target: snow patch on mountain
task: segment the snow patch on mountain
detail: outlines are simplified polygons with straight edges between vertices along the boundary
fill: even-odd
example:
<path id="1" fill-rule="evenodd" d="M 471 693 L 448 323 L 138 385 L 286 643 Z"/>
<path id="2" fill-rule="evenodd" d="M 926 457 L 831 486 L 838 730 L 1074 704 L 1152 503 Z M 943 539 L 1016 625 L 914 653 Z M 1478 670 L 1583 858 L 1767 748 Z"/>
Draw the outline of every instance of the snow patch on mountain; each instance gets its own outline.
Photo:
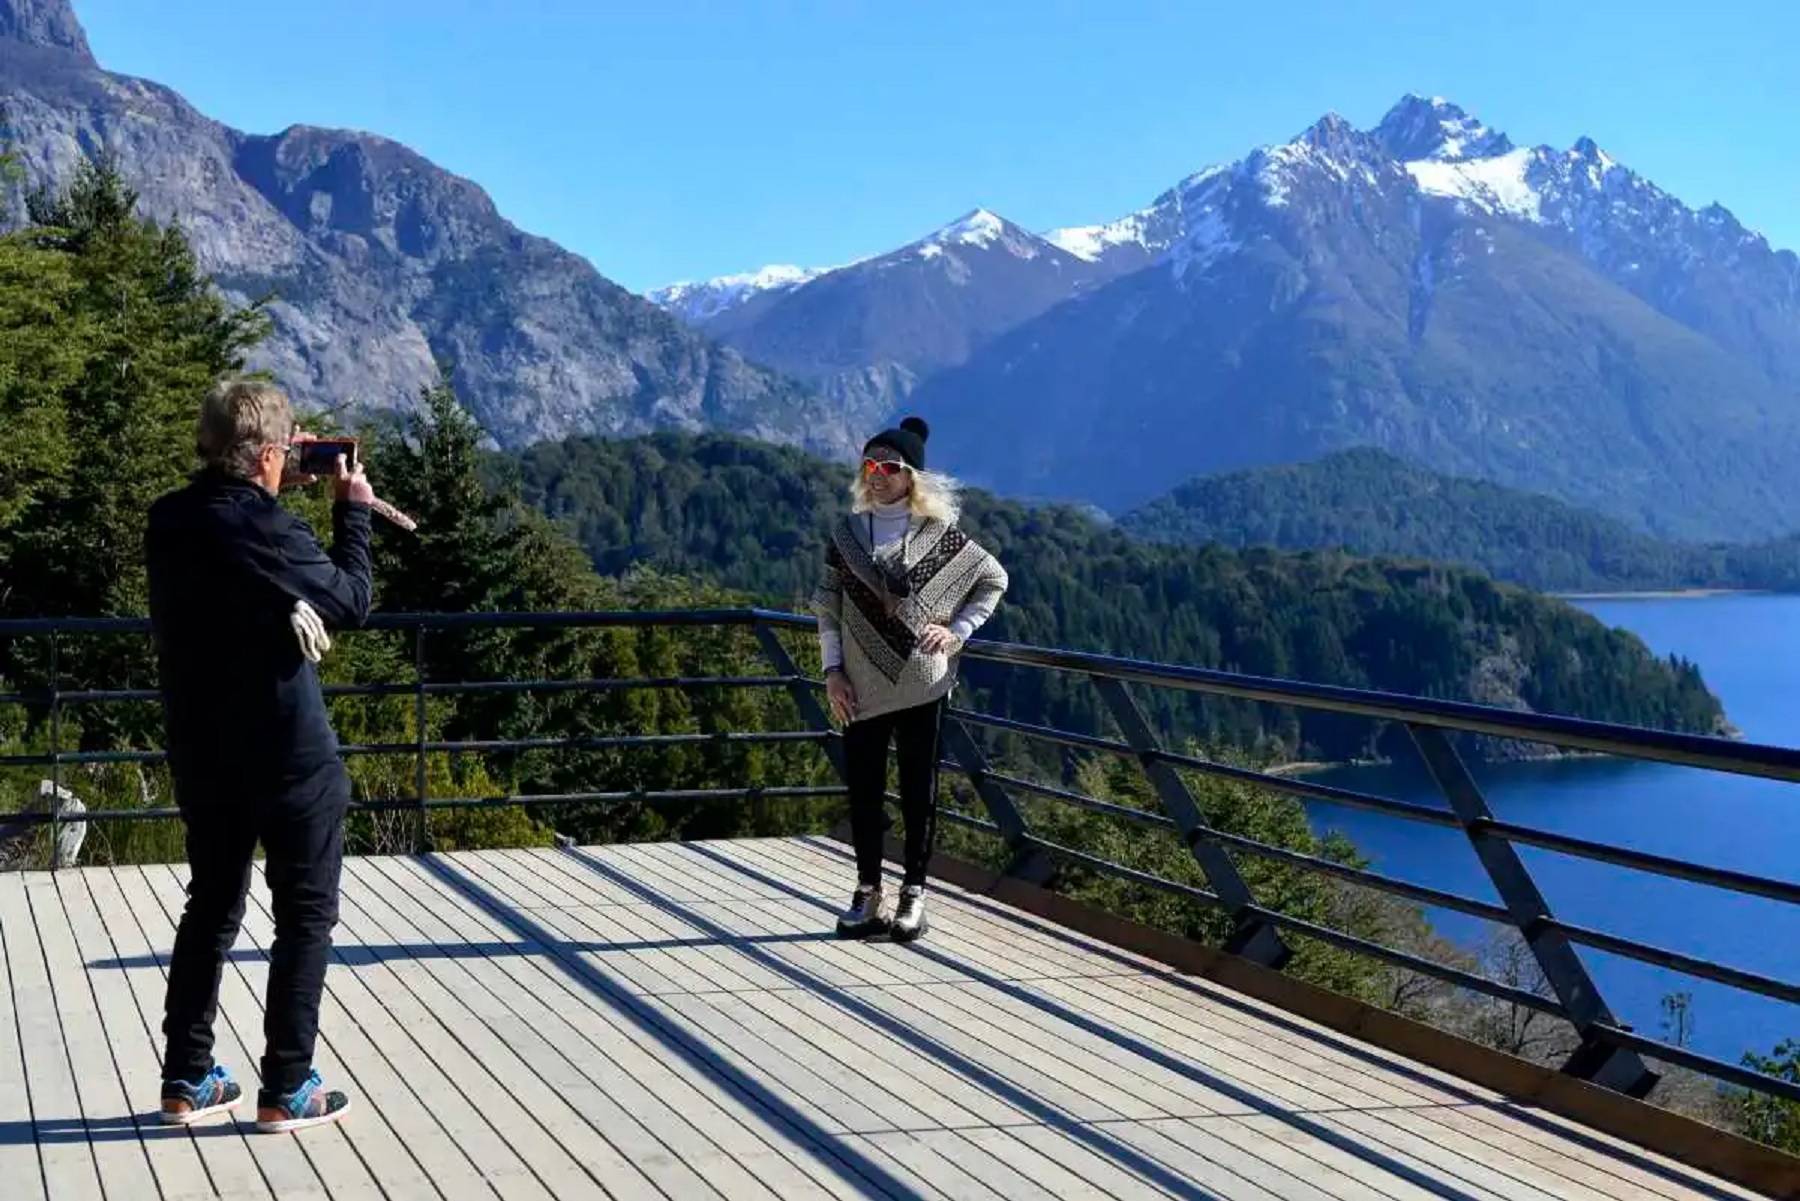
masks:
<path id="1" fill-rule="evenodd" d="M 826 273 L 832 268 L 805 268 L 789 265 L 770 265 L 753 272 L 726 275 L 707 280 L 678 282 L 649 292 L 646 296 L 650 301 L 690 322 L 702 322 L 740 305 L 760 294 L 771 291 L 790 291 Z"/>
<path id="2" fill-rule="evenodd" d="M 1531 180 L 1532 168 L 1538 163 L 1538 151 L 1519 149 L 1491 157 L 1451 161 L 1428 159 L 1406 162 L 1405 167 L 1424 193 L 1463 201 L 1482 211 L 1534 221 L 1542 219 L 1541 196 Z"/>

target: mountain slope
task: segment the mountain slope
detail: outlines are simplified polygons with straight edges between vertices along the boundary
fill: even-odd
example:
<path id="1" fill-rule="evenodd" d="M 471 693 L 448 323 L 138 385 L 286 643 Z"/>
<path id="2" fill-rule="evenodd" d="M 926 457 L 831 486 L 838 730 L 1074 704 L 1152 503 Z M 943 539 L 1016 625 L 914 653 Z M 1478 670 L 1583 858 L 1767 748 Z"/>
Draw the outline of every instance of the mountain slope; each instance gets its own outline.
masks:
<path id="1" fill-rule="evenodd" d="M 1380 450 L 1359 447 L 1306 462 L 1198 478 L 1119 520 L 1119 528 L 1138 538 L 1195 545 L 1218 542 L 1231 547 L 1268 546 L 1285 550 L 1342 549 L 1358 554 L 1453 562 L 1477 568 L 1498 578 L 1549 591 L 1731 587 L 1788 587 L 1800 570 L 1800 540 L 1789 539 L 1752 546 L 1701 545 L 1657 540 L 1614 519 L 1543 496 L 1491 483 L 1427 471 Z"/>
<path id="2" fill-rule="evenodd" d="M 33 180 L 54 185 L 66 180 L 83 154 L 109 149 L 141 191 L 142 212 L 181 220 L 204 267 L 238 304 L 277 290 L 274 337 L 257 358 L 308 404 L 382 408 L 413 405 L 420 386 L 436 378 L 435 359 L 452 361 L 459 389 L 487 430 L 505 445 L 565 434 L 718 426 L 840 453 L 854 440 L 817 392 L 697 335 L 668 314 L 605 279 L 586 261 L 507 223 L 481 189 L 380 136 L 295 126 L 275 136 L 246 135 L 206 118 L 166 87 L 99 69 L 67 0 L 0 0 L 0 94 L 16 146 Z"/>
<path id="3" fill-rule="evenodd" d="M 1373 444 L 1437 470 L 1492 479 L 1593 508 L 1667 537 L 1746 538 L 1784 532 L 1800 500 L 1800 478 L 1788 467 L 1800 451 L 1800 404 L 1784 382 L 1782 340 L 1723 342 L 1673 310 L 1680 289 L 1662 289 L 1669 313 L 1610 278 L 1600 263 L 1650 218 L 1555 199 L 1625 189 L 1626 179 L 1606 168 L 1595 184 L 1571 165 L 1598 149 L 1538 156 L 1569 169 L 1532 185 L 1540 221 L 1519 216 L 1520 194 L 1495 185 L 1471 198 L 1421 188 L 1420 165 L 1397 154 L 1491 154 L 1433 165 L 1466 173 L 1517 154 L 1504 139 L 1441 111 L 1435 144 L 1409 125 L 1406 101 L 1372 134 L 1329 116 L 1292 142 L 1195 175 L 1151 208 L 1114 227 L 1056 235 L 1100 258 L 1137 255 L 1152 262 L 1005 333 L 921 384 L 911 402 L 938 430 L 942 460 L 978 483 L 1006 492 L 1091 501 L 1117 513 L 1140 505 L 1193 475 L 1305 459 L 1357 444 Z M 1794 325 L 1777 280 L 1792 255 L 1735 253 L 1775 279 L 1754 307 L 1761 325 L 1708 308 L 1718 322 L 1785 332 Z M 1668 261 L 1692 260 L 1684 280 L 1733 272 L 1726 250 L 1698 238 L 1669 241 Z M 1468 136 L 1441 136 L 1447 122 Z"/>
<path id="4" fill-rule="evenodd" d="M 1105 277 L 1109 272 L 985 210 L 978 209 L 933 233 L 893 252 L 801 278 L 774 269 L 734 284 L 735 277 L 657 292 L 672 309 L 690 314 L 700 328 L 759 362 L 817 383 L 844 407 L 846 417 L 859 428 L 875 428 L 910 391 L 918 379 L 963 361 L 987 340 L 1043 312 Z"/>
<path id="5" fill-rule="evenodd" d="M 1658 660 L 1635 637 L 1609 630 L 1576 609 L 1461 570 L 1318 555 L 1151 545 L 1062 507 L 1032 509 L 973 491 L 967 498 L 965 524 L 1007 566 L 1012 584 L 985 636 L 1250 672 L 1443 696 L 1686 729 L 1716 730 L 1719 710 L 1691 666 Z M 642 563 L 709 577 L 783 607 L 802 604 L 813 587 L 830 525 L 845 504 L 848 471 L 797 452 L 718 435 L 658 435 L 624 442 L 585 438 L 531 447 L 502 465 L 519 476 L 526 499 L 570 530 L 607 574 Z M 1157 699 L 1174 728 L 1265 749 L 1342 758 L 1366 752 L 1376 731 L 1360 721 L 1202 700 L 1195 694 Z M 998 712 L 1079 730 L 1105 724 L 1094 691 L 1078 679 L 1053 673 L 975 670 L 971 678 Z"/>

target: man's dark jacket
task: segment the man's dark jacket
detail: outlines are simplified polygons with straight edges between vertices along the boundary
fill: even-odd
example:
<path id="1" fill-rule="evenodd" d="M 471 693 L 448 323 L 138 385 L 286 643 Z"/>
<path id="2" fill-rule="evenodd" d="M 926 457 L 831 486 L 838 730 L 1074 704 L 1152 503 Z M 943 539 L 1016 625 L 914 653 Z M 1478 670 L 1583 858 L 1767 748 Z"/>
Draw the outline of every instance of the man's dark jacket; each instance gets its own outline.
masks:
<path id="1" fill-rule="evenodd" d="M 159 666 L 167 744 L 178 795 L 183 805 L 223 794 L 245 798 L 305 779 L 336 760 L 338 747 L 313 664 L 303 655 L 289 618 L 298 600 L 306 599 L 330 630 L 358 627 L 365 619 L 371 603 L 370 509 L 365 504 L 340 501 L 333 508 L 333 547 L 327 554 L 310 527 L 257 484 L 210 468 L 151 505 L 146 536 L 150 614 Z"/>

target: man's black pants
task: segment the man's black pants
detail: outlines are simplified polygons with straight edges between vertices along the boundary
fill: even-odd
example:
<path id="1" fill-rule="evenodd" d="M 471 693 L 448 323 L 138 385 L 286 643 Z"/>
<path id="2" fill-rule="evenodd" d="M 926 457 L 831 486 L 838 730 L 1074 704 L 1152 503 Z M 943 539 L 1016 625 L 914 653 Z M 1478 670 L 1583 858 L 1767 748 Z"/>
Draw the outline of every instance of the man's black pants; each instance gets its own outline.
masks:
<path id="1" fill-rule="evenodd" d="M 263 1089 L 285 1096 L 303 1084 L 311 1072 L 331 933 L 336 923 L 343 850 L 343 823 L 350 797 L 349 777 L 340 762 L 333 762 L 304 778 L 260 796 L 223 785 L 179 790 L 191 877 L 170 963 L 165 1008 L 164 1079 L 196 1081 L 211 1070 L 218 991 L 225 962 L 240 930 L 256 844 L 262 842 L 275 927 L 265 1005 L 265 1048 L 261 1066 Z"/>
<path id="2" fill-rule="evenodd" d="M 941 725 L 947 702 L 942 700 L 850 722 L 843 731 L 853 844 L 858 866 L 859 885 L 880 882 L 886 826 L 884 806 L 889 746 L 894 746 L 904 834 L 903 884 L 924 885 L 934 842 L 937 811 L 937 771 Z"/>

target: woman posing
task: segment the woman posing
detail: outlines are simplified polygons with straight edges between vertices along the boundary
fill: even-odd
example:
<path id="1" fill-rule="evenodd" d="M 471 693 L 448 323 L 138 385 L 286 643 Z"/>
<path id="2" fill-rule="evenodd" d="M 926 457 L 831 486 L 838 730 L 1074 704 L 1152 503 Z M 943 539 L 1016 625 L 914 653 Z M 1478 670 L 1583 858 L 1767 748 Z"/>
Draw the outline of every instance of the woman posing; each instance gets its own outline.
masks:
<path id="1" fill-rule="evenodd" d="M 956 484 L 947 477 L 925 471 L 927 424 L 912 416 L 868 441 L 848 512 L 835 526 L 815 600 L 830 705 L 844 727 L 846 774 L 858 879 L 852 902 L 836 927 L 841 937 L 864 937 L 888 930 L 897 941 L 909 941 L 926 932 L 922 895 L 935 834 L 940 724 L 956 679 L 962 644 L 994 611 L 1009 582 L 1001 564 L 960 530 Z M 882 871 L 888 750 L 895 747 L 904 838 L 903 888 L 891 922 L 882 915 Z"/>

